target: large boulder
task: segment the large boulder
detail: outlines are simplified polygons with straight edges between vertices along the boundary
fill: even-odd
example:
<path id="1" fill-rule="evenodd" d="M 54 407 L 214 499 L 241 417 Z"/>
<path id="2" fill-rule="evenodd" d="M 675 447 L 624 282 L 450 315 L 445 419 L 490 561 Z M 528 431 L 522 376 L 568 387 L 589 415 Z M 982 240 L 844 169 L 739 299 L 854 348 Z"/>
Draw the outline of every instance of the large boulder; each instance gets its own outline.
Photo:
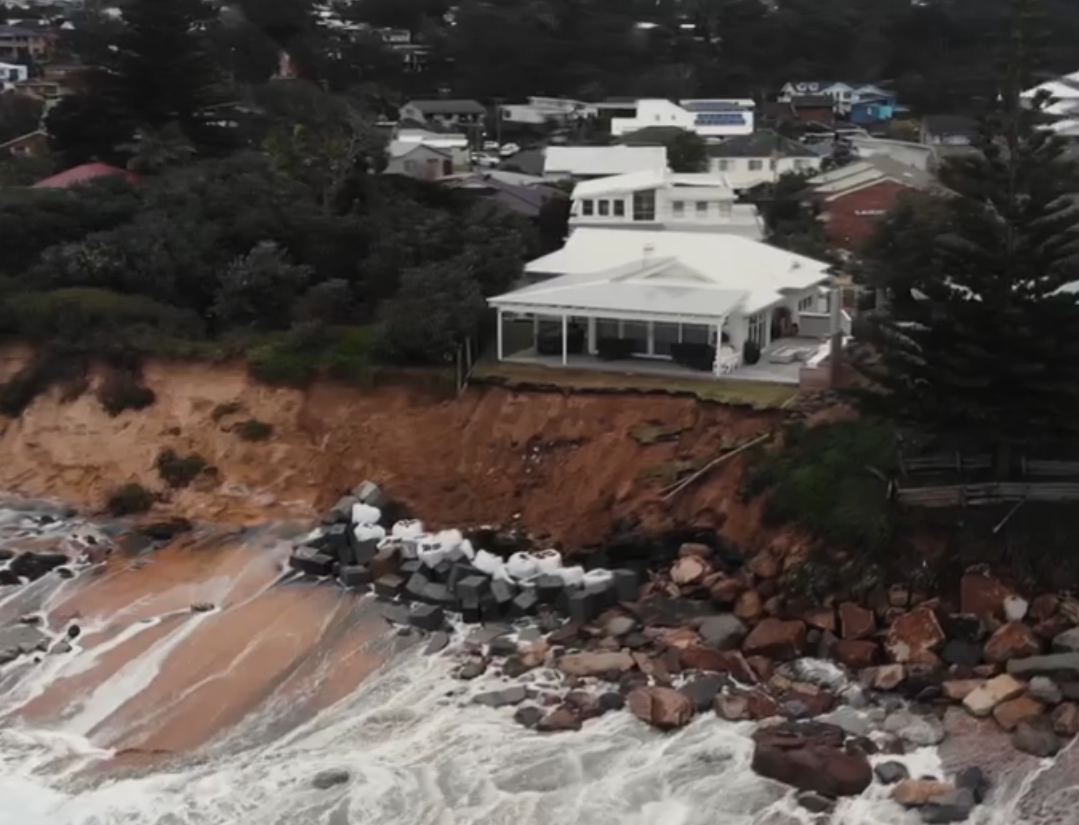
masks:
<path id="1" fill-rule="evenodd" d="M 699 670 L 705 672 L 727 674 L 743 684 L 754 684 L 759 680 L 741 652 L 719 650 L 701 645 L 692 645 L 679 650 L 679 660 L 682 668 Z"/>
<path id="2" fill-rule="evenodd" d="M 699 635 L 706 644 L 720 650 L 734 650 L 739 648 L 747 633 L 747 629 L 744 623 L 737 617 L 732 614 L 725 614 L 706 618 L 701 623 L 699 629 Z"/>
<path id="3" fill-rule="evenodd" d="M 588 677 L 605 676 L 609 674 L 620 674 L 631 670 L 635 665 L 633 658 L 628 652 L 588 652 L 568 654 L 561 657 L 557 663 L 557 668 L 566 675 L 580 677 Z"/>
<path id="4" fill-rule="evenodd" d="M 1006 599 L 1014 594 L 1011 588 L 996 580 L 978 573 L 968 573 L 962 577 L 960 587 L 960 608 L 962 613 L 976 615 L 984 624 L 994 624 L 1004 619 L 1004 604 Z"/>
<path id="5" fill-rule="evenodd" d="M 1018 678 L 1029 679 L 1038 676 L 1045 676 L 1065 682 L 1074 681 L 1079 681 L 1079 652 L 1074 653 L 1062 653 L 1017 659 L 1011 659 L 1007 665 L 1008 673 Z"/>
<path id="6" fill-rule="evenodd" d="M 927 608 L 918 608 L 897 618 L 889 630 L 885 646 L 887 652 L 893 661 L 902 663 L 926 661 L 927 654 L 935 652 L 945 643 L 945 636 L 934 612 Z"/>
<path id="7" fill-rule="evenodd" d="M 810 722 L 787 722 L 759 729 L 753 735 L 755 747 L 751 768 L 760 775 L 792 786 L 804 791 L 812 791 L 828 797 L 851 796 L 860 794 L 871 784 L 873 775 L 871 767 L 866 755 L 847 753 L 843 748 L 844 732 L 836 726 Z"/>
<path id="8" fill-rule="evenodd" d="M 977 804 L 974 793 L 968 788 L 955 788 L 930 799 L 921 811 L 921 821 L 927 825 L 943 825 L 947 823 L 958 823 L 966 821 Z"/>
<path id="9" fill-rule="evenodd" d="M 743 645 L 743 651 L 748 655 L 759 655 L 781 660 L 792 659 L 805 653 L 807 645 L 807 630 L 804 623 L 796 620 L 786 621 L 774 618 L 768 618 L 761 621 L 746 638 Z"/>
<path id="10" fill-rule="evenodd" d="M 869 638 L 876 630 L 876 618 L 874 612 L 851 602 L 846 602 L 839 606 L 840 634 L 843 639 L 862 639 Z"/>
<path id="11" fill-rule="evenodd" d="M 990 715 L 995 707 L 1004 702 L 1019 696 L 1024 692 L 1025 686 L 1010 675 L 1006 674 L 1001 674 L 968 693 L 962 701 L 968 712 L 977 717 L 985 717 Z"/>
<path id="12" fill-rule="evenodd" d="M 1012 735 L 1012 744 L 1016 749 L 1040 758 L 1046 758 L 1054 756 L 1058 753 L 1062 745 L 1060 738 L 1054 732 L 1052 723 L 1043 718 L 1021 721 Z"/>
<path id="13" fill-rule="evenodd" d="M 1024 720 L 1032 719 L 1041 715 L 1045 709 L 1044 705 L 1028 695 L 1022 695 L 997 705 L 993 711 L 993 717 L 1004 731 L 1012 731 Z"/>
<path id="14" fill-rule="evenodd" d="M 954 786 L 950 783 L 932 779 L 905 779 L 897 783 L 892 791 L 891 796 L 896 803 L 907 808 L 920 807 L 925 805 L 933 798 L 954 790 Z"/>
<path id="15" fill-rule="evenodd" d="M 1057 706 L 1051 715 L 1051 721 L 1054 733 L 1069 740 L 1079 734 L 1079 704 L 1068 702 Z"/>
<path id="16" fill-rule="evenodd" d="M 1052 651 L 1055 653 L 1079 653 L 1079 626 L 1068 630 L 1056 635 L 1053 639 L 1052 644 Z"/>
<path id="17" fill-rule="evenodd" d="M 691 721 L 696 712 L 696 705 L 690 697 L 671 688 L 653 686 L 639 688 L 631 691 L 627 698 L 627 703 L 630 710 L 636 717 L 656 728 L 663 730 L 670 730 L 683 727 Z"/>
<path id="18" fill-rule="evenodd" d="M 1012 659 L 1028 657 L 1037 655 L 1042 650 L 1042 642 L 1030 627 L 1020 622 L 1011 622 L 1000 627 L 985 644 L 984 655 L 986 661 L 993 663 L 1003 663 Z"/>

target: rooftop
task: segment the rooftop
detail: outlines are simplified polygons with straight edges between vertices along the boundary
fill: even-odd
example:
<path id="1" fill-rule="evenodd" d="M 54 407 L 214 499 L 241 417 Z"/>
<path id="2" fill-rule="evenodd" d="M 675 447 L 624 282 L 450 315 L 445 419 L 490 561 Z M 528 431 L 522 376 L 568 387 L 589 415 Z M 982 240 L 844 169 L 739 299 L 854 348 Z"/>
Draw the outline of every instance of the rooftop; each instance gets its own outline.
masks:
<path id="1" fill-rule="evenodd" d="M 101 178 L 122 175 L 126 177 L 129 182 L 134 182 L 138 179 L 133 173 L 104 163 L 87 163 L 64 171 L 37 182 L 30 188 L 47 189 L 61 189 L 89 182 Z"/>
<path id="2" fill-rule="evenodd" d="M 626 193 L 669 186 L 713 187 L 728 190 L 732 200 L 736 197 L 726 177 L 718 174 L 702 173 L 674 173 L 664 169 L 654 169 L 600 178 L 582 182 L 576 185 L 573 192 L 573 198 L 586 198 L 615 193 Z"/>
<path id="3" fill-rule="evenodd" d="M 886 157 L 879 156 L 857 161 L 811 178 L 809 184 L 816 194 L 829 198 L 843 194 L 883 180 L 891 180 L 915 188 L 923 189 L 932 188 L 939 185 L 936 180 L 930 173 Z"/>
<path id="4" fill-rule="evenodd" d="M 485 107 L 477 101 L 468 99 L 418 99 L 409 101 L 405 104 L 415 107 L 425 114 L 435 115 L 446 114 L 468 114 L 485 115 L 487 111 Z"/>
<path id="5" fill-rule="evenodd" d="M 665 170 L 667 166 L 667 149 L 662 146 L 551 146 L 546 149 L 545 173 L 590 176 L 597 177 L 619 175 L 631 172 L 654 170 Z"/>
<path id="6" fill-rule="evenodd" d="M 814 158 L 820 156 L 803 144 L 779 134 L 773 130 L 762 129 L 748 135 L 732 137 L 718 144 L 708 146 L 708 153 L 711 157 L 722 158 L 757 158 L 780 157 L 797 157 Z"/>
<path id="7" fill-rule="evenodd" d="M 829 265 L 770 245 L 731 234 L 666 231 L 662 232 L 582 227 L 574 230 L 563 249 L 528 263 L 525 271 L 534 274 L 562 273 L 557 277 L 491 299 L 490 304 L 509 309 L 513 307 L 562 308 L 684 318 L 716 317 L 737 309 L 750 314 L 777 302 L 785 290 L 798 290 L 829 281 Z"/>

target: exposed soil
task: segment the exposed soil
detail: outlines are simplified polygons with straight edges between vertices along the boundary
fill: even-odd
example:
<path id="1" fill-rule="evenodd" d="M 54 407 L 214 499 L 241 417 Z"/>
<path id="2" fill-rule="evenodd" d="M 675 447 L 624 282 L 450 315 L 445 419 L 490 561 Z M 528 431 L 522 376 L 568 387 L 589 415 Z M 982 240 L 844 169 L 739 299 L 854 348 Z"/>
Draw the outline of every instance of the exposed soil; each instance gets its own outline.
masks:
<path id="1" fill-rule="evenodd" d="M 250 380 L 242 366 L 157 363 L 146 366 L 143 380 L 158 396 L 152 408 L 110 417 L 91 391 L 65 404 L 58 388 L 34 402 L 19 419 L 3 421 L 0 437 L 0 489 L 35 496 L 48 495 L 93 508 L 101 507 L 111 489 L 134 480 L 168 496 L 160 507 L 203 520 L 253 522 L 288 512 L 312 513 L 364 478 L 372 478 L 434 527 L 512 522 L 573 548 L 599 542 L 619 517 L 635 516 L 648 528 L 685 522 L 720 527 L 731 540 L 753 547 L 764 541 L 756 510 L 736 500 L 741 458 L 726 462 L 667 504 L 658 493 L 672 478 L 779 424 L 785 413 L 733 408 L 677 397 L 519 392 L 495 387 L 469 388 L 461 397 L 448 400 L 415 383 L 361 390 L 320 383 L 305 391 L 267 387 Z M 183 456 L 197 453 L 219 472 L 199 478 L 187 489 L 170 491 L 156 473 L 155 458 L 166 447 Z M 251 418 L 273 425 L 273 435 L 264 442 L 243 441 L 234 427 Z M 26 353 L 9 349 L 0 355 L 0 379 L 10 375 L 25 361 Z M 650 444 L 640 431 L 654 424 L 662 428 L 663 437 Z"/>

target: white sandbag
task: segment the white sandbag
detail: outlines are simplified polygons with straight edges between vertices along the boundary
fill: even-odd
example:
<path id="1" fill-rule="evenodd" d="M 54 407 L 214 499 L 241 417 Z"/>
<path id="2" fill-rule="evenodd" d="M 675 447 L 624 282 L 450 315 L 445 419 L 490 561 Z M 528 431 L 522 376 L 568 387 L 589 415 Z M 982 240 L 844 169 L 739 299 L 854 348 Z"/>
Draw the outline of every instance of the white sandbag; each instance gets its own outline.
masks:
<path id="1" fill-rule="evenodd" d="M 381 512 L 379 508 L 366 504 L 358 503 L 352 506 L 351 520 L 353 524 L 361 525 L 366 524 L 377 524 L 381 518 Z"/>
<path id="2" fill-rule="evenodd" d="M 439 531 L 433 539 L 442 546 L 447 552 L 452 551 L 459 547 L 463 540 L 463 535 L 459 530 L 453 529 Z"/>
<path id="3" fill-rule="evenodd" d="M 538 570 L 537 558 L 529 552 L 516 552 L 510 556 L 505 565 L 506 571 L 512 579 L 520 581 L 530 579 L 536 575 Z"/>
<path id="4" fill-rule="evenodd" d="M 437 540 L 430 540 L 418 544 L 417 549 L 417 557 L 421 563 L 430 568 L 434 568 L 446 558 L 447 552 L 446 548 L 440 544 Z"/>
<path id="5" fill-rule="evenodd" d="M 608 587 L 613 579 L 613 575 L 612 571 L 604 569 L 596 569 L 585 572 L 583 579 L 583 585 L 586 591 L 593 593 L 604 592 Z"/>
<path id="6" fill-rule="evenodd" d="M 392 530 L 392 534 L 395 538 L 404 539 L 410 539 L 418 537 L 424 533 L 424 526 L 422 522 L 418 520 L 400 520 L 393 525 Z"/>
<path id="7" fill-rule="evenodd" d="M 485 550 L 479 550 L 476 554 L 473 560 L 473 566 L 480 572 L 492 577 L 498 572 L 504 571 L 504 563 L 499 557 Z"/>
<path id="8" fill-rule="evenodd" d="M 358 524 L 353 531 L 355 537 L 358 542 L 373 541 L 379 541 L 385 538 L 385 529 L 376 524 Z"/>
<path id="9" fill-rule="evenodd" d="M 537 575 L 548 574 L 556 574 L 558 570 L 562 568 L 563 563 L 561 553 L 554 549 L 545 549 L 532 554 L 536 561 Z"/>
<path id="10" fill-rule="evenodd" d="M 476 552 L 471 542 L 467 539 L 463 539 L 456 552 L 465 560 L 471 561 L 475 558 Z"/>
<path id="11" fill-rule="evenodd" d="M 567 567 L 560 568 L 557 572 L 567 587 L 574 587 L 583 585 L 585 573 L 584 568 L 580 566 Z"/>

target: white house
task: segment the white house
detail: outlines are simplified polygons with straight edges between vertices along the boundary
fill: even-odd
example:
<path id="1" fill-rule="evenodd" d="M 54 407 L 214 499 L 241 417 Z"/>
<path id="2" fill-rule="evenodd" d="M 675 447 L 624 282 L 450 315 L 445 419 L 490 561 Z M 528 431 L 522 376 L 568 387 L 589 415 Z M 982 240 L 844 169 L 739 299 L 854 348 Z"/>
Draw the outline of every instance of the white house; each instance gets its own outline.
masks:
<path id="1" fill-rule="evenodd" d="M 385 173 L 403 175 L 421 180 L 434 181 L 453 174 L 460 169 L 455 168 L 452 150 L 440 148 L 418 142 L 392 141 L 387 148 L 388 158 Z"/>
<path id="2" fill-rule="evenodd" d="M 1023 92 L 1019 95 L 1023 101 L 1030 102 L 1041 92 L 1047 92 L 1054 100 L 1045 110 L 1046 114 L 1056 117 L 1066 118 L 1079 116 L 1079 71 L 1045 82 Z"/>
<path id="3" fill-rule="evenodd" d="M 694 132 L 702 137 L 723 138 L 752 133 L 754 126 L 754 113 L 753 102 L 748 100 L 686 100 L 676 103 L 666 99 L 642 99 L 633 103 L 621 104 L 622 108 L 633 111 L 633 115 L 625 117 L 612 117 L 610 126 L 612 135 L 617 137 L 649 127 L 660 126 L 672 126 Z"/>
<path id="4" fill-rule="evenodd" d="M 26 82 L 29 76 L 27 67 L 22 65 L 6 63 L 0 62 L 0 89 L 5 84 L 10 84 L 22 82 Z"/>
<path id="5" fill-rule="evenodd" d="M 817 366 L 827 357 L 829 339 L 845 329 L 844 317 L 832 299 L 830 265 L 731 233 L 633 231 L 588 227 L 573 231 L 563 249 L 528 263 L 526 273 L 534 283 L 488 300 L 498 313 L 498 359 L 597 369 L 602 361 L 616 361 L 619 368 L 653 370 L 667 362 L 668 368 L 703 371 L 712 375 L 797 383 L 802 365 Z M 507 323 L 513 332 L 531 329 L 530 346 L 507 352 Z"/>
<path id="6" fill-rule="evenodd" d="M 562 178 L 585 179 L 648 171 L 663 171 L 667 169 L 667 149 L 662 146 L 620 146 L 548 146 L 545 151 L 543 174 L 548 178 Z"/>
<path id="7" fill-rule="evenodd" d="M 525 104 L 506 104 L 501 106 L 499 112 L 502 119 L 509 123 L 536 125 L 543 125 L 549 123 L 564 123 L 596 115 L 597 111 L 596 107 L 581 101 L 568 99 L 531 96 Z"/>
<path id="8" fill-rule="evenodd" d="M 681 174 L 668 171 L 650 170 L 579 182 L 574 189 L 569 223 L 571 230 L 587 226 L 617 229 L 730 232 L 754 239 L 764 237 L 761 222 L 753 205 L 736 203 L 737 195 L 723 176 L 710 174 Z"/>
<path id="9" fill-rule="evenodd" d="M 800 97 L 825 95 L 833 99 L 836 113 L 849 114 L 852 106 L 866 99 L 891 96 L 889 92 L 874 84 L 866 83 L 851 83 L 831 81 L 802 81 L 800 82 L 788 82 L 782 87 L 778 100 L 784 102 Z"/>
<path id="10" fill-rule="evenodd" d="M 750 135 L 731 138 L 709 148 L 710 168 L 713 173 L 724 176 L 734 190 L 741 191 L 752 188 L 760 184 L 775 182 L 782 175 L 789 172 L 809 174 L 819 170 L 823 161 L 823 156 L 797 141 L 785 137 L 772 130 L 760 130 Z"/>

